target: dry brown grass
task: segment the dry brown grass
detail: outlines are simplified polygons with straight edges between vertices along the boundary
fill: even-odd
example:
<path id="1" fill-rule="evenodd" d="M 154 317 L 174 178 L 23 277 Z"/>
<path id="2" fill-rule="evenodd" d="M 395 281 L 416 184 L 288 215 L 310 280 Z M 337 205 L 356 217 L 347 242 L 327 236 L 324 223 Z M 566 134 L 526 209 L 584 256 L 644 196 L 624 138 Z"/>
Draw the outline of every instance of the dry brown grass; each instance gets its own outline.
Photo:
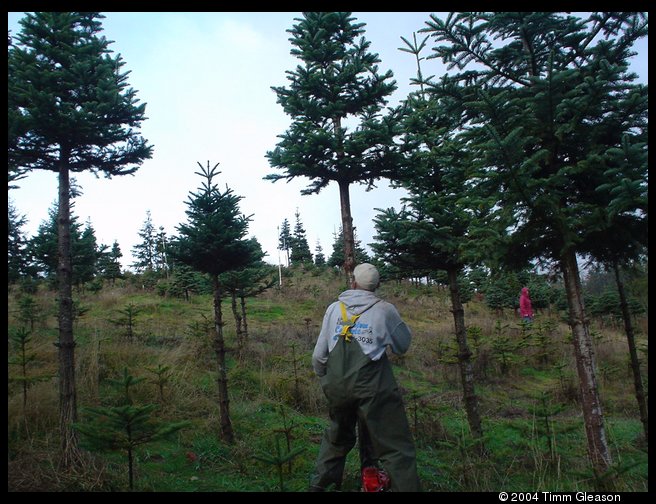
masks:
<path id="1" fill-rule="evenodd" d="M 198 433 L 219 432 L 216 356 L 212 346 L 212 327 L 202 315 L 211 316 L 211 300 L 207 297 L 189 303 L 146 295 L 140 290 L 115 288 L 82 299 L 92 307 L 94 315 L 77 321 L 76 373 L 79 407 L 114 403 L 121 395 L 108 381 L 120 378 L 126 366 L 132 375 L 147 379 L 131 388 L 135 403 L 159 402 L 158 417 L 164 420 L 192 420 L 193 430 L 181 434 L 186 440 Z M 272 289 L 252 303 L 260 315 L 249 318 L 249 341 L 240 356 L 236 351 L 235 330 L 229 303 L 224 303 L 225 340 L 228 347 L 228 374 L 231 408 L 246 412 L 248 405 L 268 403 L 284 404 L 313 417 L 325 417 L 326 401 L 311 367 L 311 355 L 325 309 L 344 288 L 341 276 L 310 276 L 287 278 L 282 291 Z M 391 283 L 380 288 L 379 296 L 396 305 L 413 332 L 413 344 L 404 358 L 392 357 L 397 378 L 405 392 L 409 418 L 413 424 L 413 401 L 418 401 L 417 426 L 420 444 L 450 441 L 444 415 L 463 411 L 458 365 L 438 359 L 440 346 L 453 345 L 455 338 L 448 290 L 422 289 Z M 549 392 L 555 401 L 574 405 L 578 398 L 578 384 L 568 326 L 557 320 L 547 365 L 538 364 L 535 346 L 520 351 L 520 364 L 503 377 L 489 343 L 494 336 L 496 318 L 481 302 L 473 301 L 465 305 L 465 325 L 481 327 L 480 343 L 474 350 L 474 368 L 481 397 L 481 413 L 487 418 L 513 418 L 512 414 L 528 415 L 515 406 L 518 401 L 526 401 L 541 390 Z M 90 464 L 88 471 L 60 475 L 55 462 L 58 445 L 58 383 L 56 378 L 31 386 L 25 413 L 19 386 L 10 382 L 8 399 L 9 465 L 9 490 L 109 490 L 115 480 L 110 468 Z M 601 369 L 600 382 L 603 397 L 613 397 L 603 407 L 635 416 L 635 399 L 626 386 L 632 382 L 627 364 L 626 338 L 622 333 L 605 327 L 595 351 Z M 56 319 L 45 317 L 32 337 L 38 360 L 33 372 L 57 374 Z M 137 337 L 130 343 L 121 334 L 121 330 L 108 322 L 109 314 L 125 306 L 133 295 L 146 309 L 137 320 Z M 146 369 L 159 364 L 170 367 L 171 376 L 164 389 L 164 400 L 160 402 L 153 374 Z M 509 312 L 502 319 L 513 339 L 519 337 L 516 318 Z M 520 384 L 524 367 L 551 374 L 548 379 L 539 374 Z M 40 292 L 36 299 L 43 309 L 55 302 L 52 293 Z M 297 359 L 297 377 L 293 376 L 292 345 Z M 10 295 L 10 326 L 17 321 L 11 314 L 15 301 Z M 284 317 L 269 316 L 277 308 L 282 308 Z M 646 336 L 639 336 L 639 345 L 646 345 Z M 563 364 L 559 375 L 552 370 L 559 364 Z M 646 379 L 648 367 L 646 361 L 643 367 Z"/>
<path id="2" fill-rule="evenodd" d="M 112 479 L 108 474 L 107 466 L 103 463 L 101 459 L 87 452 L 82 453 L 82 464 L 78 467 L 66 470 L 62 470 L 58 465 L 57 457 L 59 439 L 55 436 L 35 440 L 30 439 L 22 443 L 20 452 L 11 457 L 8 462 L 8 492 L 61 492 L 72 491 L 76 492 L 109 491 L 115 490 L 112 483 Z"/>
<path id="3" fill-rule="evenodd" d="M 23 399 L 22 392 L 10 394 L 8 398 L 8 431 L 18 433 L 23 437 L 28 437 L 35 433 L 49 432 L 57 429 L 59 420 L 58 414 L 59 398 L 56 377 L 46 382 L 36 382 L 28 389 L 26 406 L 23 411 Z"/>

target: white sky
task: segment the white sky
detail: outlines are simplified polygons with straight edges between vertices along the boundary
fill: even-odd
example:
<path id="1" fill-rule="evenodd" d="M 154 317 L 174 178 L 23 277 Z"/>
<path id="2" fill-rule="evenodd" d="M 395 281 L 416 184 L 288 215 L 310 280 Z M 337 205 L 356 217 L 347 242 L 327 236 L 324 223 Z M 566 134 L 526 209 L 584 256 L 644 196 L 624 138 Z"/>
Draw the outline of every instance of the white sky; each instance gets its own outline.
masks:
<path id="1" fill-rule="evenodd" d="M 241 199 L 241 212 L 254 215 L 248 231 L 259 240 L 271 263 L 278 263 L 278 227 L 286 217 L 293 229 L 297 207 L 313 254 L 318 239 L 327 257 L 332 251 L 333 233 L 341 223 L 338 189 L 334 183 L 317 195 L 301 196 L 299 192 L 309 184 L 307 177 L 273 183 L 262 178 L 277 171 L 270 167 L 264 154 L 276 147 L 277 136 L 284 133 L 292 121 L 283 111 L 271 86 L 288 86 L 285 71 L 294 69 L 300 61 L 291 56 L 288 32 L 302 13 L 280 12 L 108 12 L 102 24 L 111 49 L 122 55 L 130 86 L 137 90 L 137 98 L 146 104 L 147 120 L 142 123 L 141 133 L 154 147 L 153 157 L 145 161 L 133 176 L 97 179 L 88 173 L 74 174 L 83 195 L 75 200 L 74 212 L 82 223 L 90 219 L 99 243 L 110 245 L 117 239 L 122 251 L 124 267 L 132 263 L 131 249 L 140 242 L 138 235 L 149 209 L 156 229 L 162 225 L 169 236 L 177 234 L 176 226 L 186 221 L 186 199 L 201 185 L 197 163 L 219 165 L 218 187 L 229 186 Z M 413 31 L 421 29 L 429 18 L 429 12 L 353 12 L 356 21 L 366 23 L 364 37 L 371 42 L 370 51 L 380 54 L 379 73 L 392 69 L 398 88 L 388 105 L 395 106 L 410 92 L 409 79 L 416 76 L 415 56 L 398 50 L 402 45 L 401 36 L 411 40 Z M 29 219 L 23 230 L 31 238 L 57 198 L 57 174 L 37 170 L 18 182 L 19 188 L 8 193 L 18 213 Z M 379 181 L 378 188 L 366 193 L 363 186 L 351 185 L 351 209 L 357 236 L 364 246 L 373 241 L 375 208 L 398 207 L 402 191 L 391 189 L 385 180 Z M 647 38 L 639 44 L 634 69 L 647 83 Z M 445 69 L 437 59 L 423 62 L 423 74 L 440 76 Z M 22 13 L 8 13 L 8 29 L 17 34 Z"/>

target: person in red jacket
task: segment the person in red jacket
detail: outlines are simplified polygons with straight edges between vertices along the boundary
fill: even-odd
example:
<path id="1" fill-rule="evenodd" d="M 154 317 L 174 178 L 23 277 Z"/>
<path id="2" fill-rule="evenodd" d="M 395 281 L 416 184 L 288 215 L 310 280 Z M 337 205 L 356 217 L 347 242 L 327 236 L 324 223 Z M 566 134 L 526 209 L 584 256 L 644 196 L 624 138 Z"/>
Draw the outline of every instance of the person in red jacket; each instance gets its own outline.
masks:
<path id="1" fill-rule="evenodd" d="M 532 322 L 533 318 L 533 313 L 531 300 L 529 294 L 529 290 L 526 286 L 521 289 L 520 301 L 519 299 L 520 311 L 520 315 L 524 321 L 528 322 Z"/>

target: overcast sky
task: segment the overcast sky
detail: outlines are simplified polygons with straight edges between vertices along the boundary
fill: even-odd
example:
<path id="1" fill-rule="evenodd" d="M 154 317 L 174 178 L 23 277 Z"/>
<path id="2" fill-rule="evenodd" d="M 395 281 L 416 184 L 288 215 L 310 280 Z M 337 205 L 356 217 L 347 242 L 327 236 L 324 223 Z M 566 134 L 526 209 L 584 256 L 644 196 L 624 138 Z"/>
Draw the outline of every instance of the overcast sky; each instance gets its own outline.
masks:
<path id="1" fill-rule="evenodd" d="M 201 185 L 197 163 L 219 165 L 218 185 L 222 188 L 226 185 L 243 198 L 239 206 L 244 214 L 253 215 L 248 234 L 257 237 L 272 264 L 278 261 L 277 241 L 278 227 L 286 217 L 293 228 L 297 207 L 313 254 L 318 240 L 327 256 L 332 252 L 333 234 L 341 222 L 338 190 L 334 182 L 318 195 L 300 196 L 300 191 L 309 184 L 306 178 L 273 183 L 262 178 L 273 171 L 264 155 L 275 148 L 277 136 L 285 132 L 291 121 L 277 102 L 271 86 L 288 86 L 285 71 L 294 69 L 300 61 L 291 56 L 288 32 L 302 13 L 280 12 L 255 13 L 221 12 L 109 12 L 102 21 L 104 35 L 113 42 L 109 48 L 123 56 L 125 70 L 131 70 L 128 81 L 146 107 L 147 120 L 142 123 L 141 133 L 154 147 L 153 157 L 145 161 L 134 175 L 107 179 L 83 173 L 74 175 L 84 194 L 75 200 L 74 212 L 82 222 L 90 219 L 99 242 L 110 246 L 116 239 L 122 249 L 124 267 L 132 263 L 131 249 L 140 242 L 138 235 L 150 210 L 155 228 L 163 227 L 169 236 L 177 234 L 176 226 L 185 221 L 186 199 Z M 414 56 L 398 50 L 401 36 L 411 39 L 412 33 L 424 27 L 430 12 L 354 12 L 357 21 L 366 23 L 364 37 L 371 42 L 370 51 L 380 54 L 379 73 L 392 69 L 398 88 L 388 105 L 395 106 L 410 92 L 409 79 L 416 75 Z M 57 198 L 57 174 L 37 170 L 18 182 L 20 188 L 9 191 L 9 197 L 20 214 L 29 220 L 23 231 L 32 237 Z M 383 179 L 377 188 L 367 193 L 362 186 L 351 186 L 352 213 L 358 238 L 366 247 L 375 233 L 372 221 L 378 208 L 398 207 L 402 191 L 391 189 Z M 647 40 L 641 40 L 633 69 L 647 82 Z M 438 60 L 429 60 L 422 69 L 425 75 L 441 75 L 445 69 Z M 21 13 L 8 13 L 8 29 L 17 34 Z"/>

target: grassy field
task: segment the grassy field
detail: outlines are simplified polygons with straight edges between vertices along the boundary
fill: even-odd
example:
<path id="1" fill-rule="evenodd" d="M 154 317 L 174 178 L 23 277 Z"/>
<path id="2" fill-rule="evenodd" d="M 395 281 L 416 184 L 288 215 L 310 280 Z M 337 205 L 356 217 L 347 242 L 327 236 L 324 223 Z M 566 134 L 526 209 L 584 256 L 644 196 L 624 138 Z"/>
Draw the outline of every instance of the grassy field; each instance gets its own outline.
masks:
<path id="1" fill-rule="evenodd" d="M 158 403 L 154 417 L 161 422 L 188 421 L 189 425 L 169 439 L 144 445 L 136 451 L 135 491 L 305 491 L 327 420 L 325 399 L 311 368 L 311 354 L 325 308 L 343 288 L 343 280 L 329 272 L 320 274 L 294 272 L 282 286 L 247 301 L 249 337 L 245 350 L 238 355 L 229 300 L 223 303 L 228 362 L 231 417 L 236 439 L 230 446 L 219 439 L 216 360 L 211 341 L 212 302 L 209 296 L 195 296 L 188 301 L 163 297 L 123 284 L 104 287 L 100 292 L 75 295 L 84 314 L 75 323 L 78 406 L 118 405 L 121 393 L 112 384 L 127 368 L 133 376 L 145 379 L 131 388 L 134 404 Z M 392 283 L 383 285 L 378 295 L 394 303 L 413 331 L 413 345 L 405 357 L 392 357 L 395 373 L 402 388 L 418 451 L 418 465 L 424 491 L 444 492 L 477 491 L 535 492 L 593 491 L 603 484 L 617 491 L 644 492 L 648 491 L 648 453 L 636 404 L 625 336 L 618 328 L 593 325 L 600 391 L 613 461 L 612 472 L 597 482 L 590 472 L 569 328 L 556 314 L 541 314 L 527 331 L 511 313 L 499 319 L 480 302 L 472 301 L 464 307 L 474 361 L 486 449 L 484 456 L 473 449 L 462 403 L 447 290 Z M 42 290 L 34 296 L 36 318 L 28 349 L 35 355 L 27 370 L 30 383 L 25 404 L 19 366 L 9 364 L 8 405 L 8 491 L 125 491 L 128 487 L 126 454 L 118 452 L 89 452 L 85 469 L 64 473 L 57 471 L 58 430 L 57 339 L 55 293 Z M 359 490 L 359 465 L 355 449 L 348 460 L 343 491 Z M 138 308 L 131 342 L 126 336 L 126 328 L 115 322 L 128 303 Z M 19 328 L 18 291 L 9 289 L 9 333 Z M 300 452 L 292 461 L 277 465 L 263 460 L 293 450 Z M 170 375 L 160 391 L 153 368 L 168 365 Z M 646 349 L 647 317 L 639 321 L 638 347 Z M 640 353 L 644 383 L 648 383 L 647 352 Z M 16 348 L 9 346 L 9 357 L 16 356 Z"/>

